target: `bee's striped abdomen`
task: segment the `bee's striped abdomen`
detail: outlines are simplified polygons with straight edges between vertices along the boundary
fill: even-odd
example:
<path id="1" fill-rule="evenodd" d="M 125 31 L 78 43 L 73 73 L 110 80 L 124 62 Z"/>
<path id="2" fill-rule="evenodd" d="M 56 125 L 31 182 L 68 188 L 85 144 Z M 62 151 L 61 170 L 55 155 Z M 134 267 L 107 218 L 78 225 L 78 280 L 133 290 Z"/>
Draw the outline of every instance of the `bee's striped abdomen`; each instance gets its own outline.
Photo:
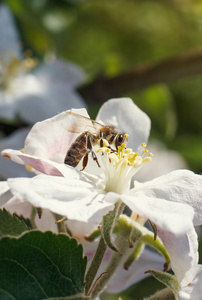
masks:
<path id="1" fill-rule="evenodd" d="M 72 144 L 67 153 L 65 158 L 64 163 L 69 165 L 73 167 L 76 167 L 80 161 L 84 156 L 87 152 L 87 132 L 82 132 L 84 133 L 80 134 Z"/>

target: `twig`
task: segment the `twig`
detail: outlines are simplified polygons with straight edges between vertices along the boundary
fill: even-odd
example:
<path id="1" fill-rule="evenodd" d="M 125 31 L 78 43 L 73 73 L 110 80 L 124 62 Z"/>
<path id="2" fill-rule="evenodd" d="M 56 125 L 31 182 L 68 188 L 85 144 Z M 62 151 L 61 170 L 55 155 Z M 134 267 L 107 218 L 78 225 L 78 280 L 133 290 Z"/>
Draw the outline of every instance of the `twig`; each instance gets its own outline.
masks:
<path id="1" fill-rule="evenodd" d="M 156 62 L 144 63 L 118 75 L 114 77 L 106 77 L 98 78 L 89 84 L 82 86 L 77 90 L 88 104 L 99 104 L 110 98 L 123 96 L 125 93 L 135 92 L 154 84 L 161 83 L 167 83 L 182 79 L 190 76 L 194 76 L 198 74 L 202 74 L 202 48 L 194 50 L 181 54 L 177 56 Z"/>

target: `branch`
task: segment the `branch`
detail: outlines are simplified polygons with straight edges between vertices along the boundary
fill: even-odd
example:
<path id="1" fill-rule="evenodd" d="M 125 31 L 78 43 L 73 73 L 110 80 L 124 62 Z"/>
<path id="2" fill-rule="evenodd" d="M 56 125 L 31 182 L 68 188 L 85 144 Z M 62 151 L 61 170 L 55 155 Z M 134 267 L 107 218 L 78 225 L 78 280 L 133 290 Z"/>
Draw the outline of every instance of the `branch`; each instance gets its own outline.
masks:
<path id="1" fill-rule="evenodd" d="M 78 89 L 78 91 L 80 94 L 88 104 L 99 104 L 111 98 L 123 96 L 125 94 L 138 91 L 147 87 L 154 84 L 163 83 L 167 83 L 182 79 L 190 76 L 194 76 L 198 74 L 202 74 L 202 49 L 197 49 L 199 50 L 190 51 L 180 55 L 160 61 L 156 62 L 144 63 L 138 66 L 120 74 L 114 77 L 107 77 L 97 78 L 91 83 L 83 86 Z"/>

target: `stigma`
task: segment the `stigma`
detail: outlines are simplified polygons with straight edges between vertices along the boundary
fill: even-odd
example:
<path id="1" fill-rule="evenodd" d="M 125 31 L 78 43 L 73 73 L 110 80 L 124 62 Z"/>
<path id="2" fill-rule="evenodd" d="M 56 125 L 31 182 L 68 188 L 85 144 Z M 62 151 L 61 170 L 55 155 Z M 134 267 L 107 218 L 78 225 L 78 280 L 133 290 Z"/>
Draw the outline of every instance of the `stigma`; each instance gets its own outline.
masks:
<path id="1" fill-rule="evenodd" d="M 104 190 L 107 192 L 125 193 L 126 191 L 130 189 L 131 181 L 132 177 L 141 169 L 144 164 L 152 160 L 152 153 L 149 152 L 145 143 L 142 143 L 137 152 L 133 152 L 132 148 L 126 148 L 126 144 L 124 143 L 119 146 L 117 150 L 113 150 L 107 143 L 105 140 L 103 143 L 104 146 L 97 149 L 96 151 L 98 154 L 100 159 L 99 160 L 101 166 L 104 171 L 105 175 L 105 186 Z"/>

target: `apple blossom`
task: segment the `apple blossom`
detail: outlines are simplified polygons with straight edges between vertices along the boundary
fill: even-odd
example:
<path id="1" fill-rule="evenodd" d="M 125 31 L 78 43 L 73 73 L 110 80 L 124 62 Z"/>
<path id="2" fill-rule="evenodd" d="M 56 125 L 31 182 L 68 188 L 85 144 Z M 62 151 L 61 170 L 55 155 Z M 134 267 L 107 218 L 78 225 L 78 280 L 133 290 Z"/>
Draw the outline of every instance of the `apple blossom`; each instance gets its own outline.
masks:
<path id="1" fill-rule="evenodd" d="M 2 29 L 0 31 L 0 71 L 1 75 L 0 88 L 0 118 L 14 119 L 18 114 L 26 123 L 31 124 L 49 117 L 57 113 L 73 106 L 77 108 L 81 107 L 85 107 L 84 101 L 75 90 L 76 86 L 84 80 L 84 73 L 79 67 L 70 62 L 57 59 L 51 62 L 47 62 L 40 65 L 32 72 L 28 71 L 35 65 L 35 61 L 29 57 L 27 58 L 23 56 L 16 27 L 11 13 L 7 5 L 1 3 L 0 8 L 0 24 Z"/>
<path id="2" fill-rule="evenodd" d="M 115 203 L 123 203 L 144 220 L 148 219 L 155 224 L 159 235 L 165 243 L 172 262 L 173 271 L 181 276 L 194 265 L 197 258 L 190 254 L 190 241 L 187 235 L 195 241 L 196 237 L 192 221 L 194 215 L 194 225 L 201 223 L 201 176 L 187 170 L 174 171 L 148 182 L 142 183 L 133 180 L 138 170 L 151 160 L 145 148 L 150 129 L 150 121 L 147 115 L 137 108 L 135 104 L 128 98 L 110 100 L 103 105 L 98 114 L 96 121 L 116 126 L 119 132 L 125 132 L 130 135 L 128 145 L 133 149 L 121 147 L 117 152 L 110 151 L 107 147 L 99 148 L 97 155 L 101 168 L 96 165 L 94 161 L 90 160 L 85 170 L 80 173 L 79 168 L 73 168 L 63 163 L 67 150 L 75 139 L 78 134 L 69 130 L 71 123 L 71 118 L 64 112 L 50 119 L 35 124 L 26 138 L 24 152 L 12 150 L 4 150 L 2 154 L 21 164 L 29 165 L 38 172 L 46 173 L 32 178 L 23 178 L 9 179 L 8 183 L 11 193 L 19 199 L 28 201 L 34 206 L 48 209 L 55 213 L 65 216 L 70 220 L 75 220 L 97 224 L 101 222 L 103 217 L 114 208 Z M 183 249 L 184 257 L 190 257 L 186 261 L 182 259 L 178 260 L 180 249 Z M 79 114 L 87 116 L 86 110 L 73 110 Z M 89 126 L 92 125 L 89 119 Z"/>

